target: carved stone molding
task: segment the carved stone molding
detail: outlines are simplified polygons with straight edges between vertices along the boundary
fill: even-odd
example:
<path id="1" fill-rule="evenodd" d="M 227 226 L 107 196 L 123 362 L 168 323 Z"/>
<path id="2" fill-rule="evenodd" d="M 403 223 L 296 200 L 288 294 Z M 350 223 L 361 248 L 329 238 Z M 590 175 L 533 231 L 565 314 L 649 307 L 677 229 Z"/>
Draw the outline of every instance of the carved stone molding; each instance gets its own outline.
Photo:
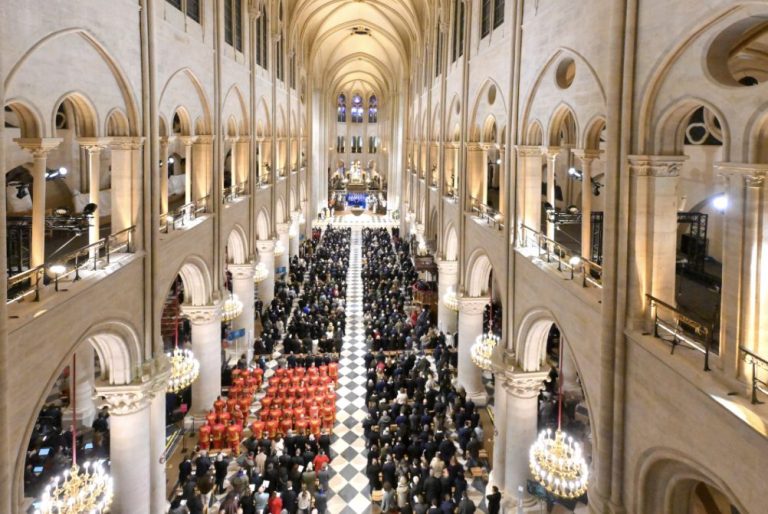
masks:
<path id="1" fill-rule="evenodd" d="M 197 135 L 196 138 L 195 144 L 199 144 L 203 145 L 212 144 L 214 139 L 214 135 Z"/>
<path id="2" fill-rule="evenodd" d="M 17 138 L 13 140 L 15 142 L 23 149 L 30 152 L 34 158 L 46 157 L 47 153 L 58 147 L 63 140 L 62 138 Z"/>
<path id="3" fill-rule="evenodd" d="M 455 260 L 451 261 L 441 259 L 436 261 L 438 269 L 439 275 L 442 279 L 443 274 L 448 275 L 458 275 L 458 261 Z"/>
<path id="4" fill-rule="evenodd" d="M 276 242 L 270 239 L 271 240 L 260 240 L 256 241 L 256 246 L 257 250 L 260 255 L 265 254 L 274 253 Z"/>
<path id="5" fill-rule="evenodd" d="M 535 146 L 517 145 L 516 148 L 517 152 L 520 157 L 541 157 L 543 151 L 541 146 Z"/>
<path id="6" fill-rule="evenodd" d="M 544 382 L 548 377 L 549 371 L 529 372 L 524 372 L 508 370 L 503 374 L 503 385 L 509 394 L 515 397 L 523 399 L 531 399 L 537 397 L 540 391 L 544 386 Z"/>
<path id="7" fill-rule="evenodd" d="M 630 175 L 636 177 L 652 177 L 665 178 L 678 177 L 683 163 L 687 160 L 687 156 L 634 156 L 629 156 Z"/>
<path id="8" fill-rule="evenodd" d="M 279 235 L 283 235 L 288 234 L 288 233 L 290 229 L 290 223 L 277 223 L 276 226 L 276 230 Z"/>
<path id="9" fill-rule="evenodd" d="M 179 140 L 182 144 L 186 146 L 190 146 L 194 144 L 198 139 L 198 137 L 196 136 L 179 136 Z"/>
<path id="10" fill-rule="evenodd" d="M 581 149 L 572 149 L 571 153 L 584 163 L 586 161 L 591 161 L 600 159 L 601 154 L 605 153 L 601 150 Z"/>
<path id="11" fill-rule="evenodd" d="M 190 323 L 194 325 L 201 325 L 220 322 L 221 316 L 221 304 L 218 303 L 213 305 L 200 306 L 182 305 L 182 314 L 189 319 Z"/>
<path id="12" fill-rule="evenodd" d="M 243 280 L 252 279 L 254 275 L 255 271 L 253 264 L 228 264 L 228 270 L 232 275 L 233 279 Z"/>
<path id="13" fill-rule="evenodd" d="M 141 137 L 113 137 L 109 139 L 109 144 L 110 148 L 117 150 L 137 150 L 141 149 L 144 143 L 145 138 Z"/>
<path id="14" fill-rule="evenodd" d="M 490 297 L 468 297 L 462 296 L 458 298 L 459 313 L 467 315 L 482 315 L 486 306 L 490 303 Z"/>
<path id="15" fill-rule="evenodd" d="M 83 137 L 77 139 L 77 143 L 90 154 L 98 153 L 99 152 L 106 147 L 109 146 L 109 139 L 92 137 Z"/>

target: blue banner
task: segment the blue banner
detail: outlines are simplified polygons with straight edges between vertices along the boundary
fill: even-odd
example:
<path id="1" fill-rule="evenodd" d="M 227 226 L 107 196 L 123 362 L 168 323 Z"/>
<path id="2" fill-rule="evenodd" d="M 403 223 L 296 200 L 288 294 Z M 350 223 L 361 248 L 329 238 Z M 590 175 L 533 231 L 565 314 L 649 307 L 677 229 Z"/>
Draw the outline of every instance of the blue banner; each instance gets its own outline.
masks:
<path id="1" fill-rule="evenodd" d="M 232 341 L 234 340 L 245 336 L 245 328 L 241 328 L 241 329 L 229 332 L 227 336 L 228 341 Z"/>

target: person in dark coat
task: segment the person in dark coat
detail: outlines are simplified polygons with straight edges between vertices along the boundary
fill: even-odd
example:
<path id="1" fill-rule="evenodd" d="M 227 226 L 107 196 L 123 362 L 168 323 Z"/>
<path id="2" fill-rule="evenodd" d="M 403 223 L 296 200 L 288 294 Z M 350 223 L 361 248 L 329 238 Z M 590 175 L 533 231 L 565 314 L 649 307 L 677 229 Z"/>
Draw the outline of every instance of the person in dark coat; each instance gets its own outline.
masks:
<path id="1" fill-rule="evenodd" d="M 487 502 L 488 514 L 500 514 L 500 506 L 502 495 L 499 491 L 497 485 L 492 487 L 493 492 L 486 496 Z"/>
<path id="2" fill-rule="evenodd" d="M 191 475 L 193 467 L 191 460 L 186 456 L 183 461 L 179 465 L 179 484 L 183 486 L 187 481 Z"/>
<path id="3" fill-rule="evenodd" d="M 216 461 L 214 464 L 216 485 L 217 487 L 217 494 L 222 494 L 224 491 L 224 481 L 225 481 L 229 464 L 229 460 L 220 453 L 217 457 Z"/>

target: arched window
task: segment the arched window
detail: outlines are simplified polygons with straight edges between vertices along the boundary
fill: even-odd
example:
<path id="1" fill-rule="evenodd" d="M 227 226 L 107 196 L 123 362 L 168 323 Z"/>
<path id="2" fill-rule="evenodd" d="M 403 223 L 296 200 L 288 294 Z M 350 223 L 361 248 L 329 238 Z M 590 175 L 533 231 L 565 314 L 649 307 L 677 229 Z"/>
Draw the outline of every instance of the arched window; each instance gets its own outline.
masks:
<path id="1" fill-rule="evenodd" d="M 224 28 L 225 42 L 234 47 L 237 51 L 242 51 L 243 47 L 242 28 L 242 0 L 225 0 L 224 7 Z"/>
<path id="2" fill-rule="evenodd" d="M 351 115 L 351 123 L 363 123 L 363 101 L 361 95 L 354 95 L 352 100 Z"/>
<path id="3" fill-rule="evenodd" d="M 376 96 L 372 95 L 369 100 L 369 104 L 368 123 L 378 123 L 378 104 Z"/>
<path id="4" fill-rule="evenodd" d="M 187 16 L 196 22 L 200 22 L 200 0 L 167 0 L 167 2 L 176 8 L 186 13 Z"/>
<path id="5" fill-rule="evenodd" d="M 338 96 L 337 113 L 337 121 L 341 123 L 346 122 L 346 97 L 343 93 Z"/>
<path id="6" fill-rule="evenodd" d="M 267 34 L 268 20 L 265 7 L 263 5 L 260 9 L 260 13 L 256 27 L 257 32 L 255 40 L 256 48 L 256 64 L 264 69 L 268 69 L 268 44 L 267 40 L 268 36 Z"/>

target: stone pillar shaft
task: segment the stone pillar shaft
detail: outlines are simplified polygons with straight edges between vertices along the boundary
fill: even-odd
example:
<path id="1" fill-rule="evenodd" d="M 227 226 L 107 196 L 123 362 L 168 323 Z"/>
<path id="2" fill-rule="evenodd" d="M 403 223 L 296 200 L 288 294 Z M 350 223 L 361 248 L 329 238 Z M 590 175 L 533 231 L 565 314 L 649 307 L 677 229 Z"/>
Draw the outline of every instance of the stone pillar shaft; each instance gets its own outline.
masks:
<path id="1" fill-rule="evenodd" d="M 447 307 L 444 301 L 444 297 L 450 290 L 457 294 L 458 284 L 458 261 L 446 261 L 440 260 L 438 264 L 438 328 L 447 333 L 455 333 L 458 327 L 458 313 Z"/>
<path id="2" fill-rule="evenodd" d="M 192 402 L 191 411 L 195 416 L 200 415 L 211 409 L 215 400 L 221 392 L 221 314 L 219 305 L 212 305 L 208 306 L 182 306 L 183 315 L 189 318 L 191 325 L 192 351 L 200 363 L 200 371 L 198 379 L 192 384 Z"/>
<path id="3" fill-rule="evenodd" d="M 482 380 L 481 370 L 474 364 L 471 358 L 471 347 L 475 342 L 477 337 L 483 333 L 483 313 L 486 305 L 491 302 L 489 298 L 481 297 L 476 298 L 460 297 L 459 302 L 458 330 L 459 334 L 458 343 L 458 383 L 464 387 L 468 397 L 472 399 L 477 405 L 485 405 L 487 397 Z"/>
<path id="4" fill-rule="evenodd" d="M 267 271 L 267 278 L 260 283 L 258 287 L 259 297 L 263 303 L 264 307 L 268 306 L 274 297 L 275 273 L 275 257 L 274 253 L 275 245 L 275 241 L 271 240 L 261 240 L 257 242 L 257 247 L 259 258 L 259 262 L 264 266 Z"/>
<path id="5" fill-rule="evenodd" d="M 252 353 L 252 344 L 254 337 L 254 293 L 255 289 L 254 278 L 254 266 L 251 264 L 230 264 L 228 268 L 232 275 L 233 293 L 239 297 L 243 304 L 243 312 L 233 323 L 234 330 L 245 329 L 245 336 L 238 341 L 237 347 L 241 353 L 246 353 L 250 360 Z"/>

